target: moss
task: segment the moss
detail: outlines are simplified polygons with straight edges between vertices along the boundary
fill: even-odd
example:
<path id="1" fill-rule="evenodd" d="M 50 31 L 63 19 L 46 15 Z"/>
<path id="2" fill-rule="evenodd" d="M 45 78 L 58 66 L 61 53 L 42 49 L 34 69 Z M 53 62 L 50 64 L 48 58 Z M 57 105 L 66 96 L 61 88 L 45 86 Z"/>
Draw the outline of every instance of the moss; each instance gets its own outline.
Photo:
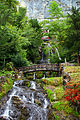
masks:
<path id="1" fill-rule="evenodd" d="M 0 100 L 4 94 L 5 95 L 12 87 L 13 85 L 13 81 L 10 77 L 10 79 L 8 79 L 8 82 L 4 82 L 4 83 L 1 88 L 0 95 Z"/>
<path id="2" fill-rule="evenodd" d="M 80 72 L 80 66 L 66 66 L 66 69 L 65 67 L 64 72 L 73 73 Z"/>
<path id="3" fill-rule="evenodd" d="M 44 82 L 46 81 L 46 84 L 51 85 L 57 86 L 62 85 L 62 77 L 53 77 L 49 78 L 45 78 L 41 80 Z"/>
<path id="4" fill-rule="evenodd" d="M 59 116 L 55 114 L 54 110 L 53 112 L 53 115 L 55 119 L 55 120 L 59 120 Z"/>
<path id="5" fill-rule="evenodd" d="M 25 80 L 23 83 L 24 86 L 30 87 L 30 81 Z"/>
<path id="6" fill-rule="evenodd" d="M 64 90 L 62 86 L 58 87 L 56 87 L 54 91 L 54 92 L 56 95 L 57 100 L 62 99 L 64 95 Z"/>

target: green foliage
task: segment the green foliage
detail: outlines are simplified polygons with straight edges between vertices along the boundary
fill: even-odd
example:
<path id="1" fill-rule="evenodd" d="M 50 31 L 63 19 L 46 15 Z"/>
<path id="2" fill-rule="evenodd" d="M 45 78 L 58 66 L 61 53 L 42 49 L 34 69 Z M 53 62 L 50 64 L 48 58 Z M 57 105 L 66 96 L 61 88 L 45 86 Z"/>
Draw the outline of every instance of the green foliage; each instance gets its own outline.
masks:
<path id="1" fill-rule="evenodd" d="M 14 63 L 10 62 L 6 64 L 6 67 L 8 71 L 12 71 L 13 69 L 13 64 Z"/>
<path id="2" fill-rule="evenodd" d="M 59 120 L 59 116 L 55 114 L 54 110 L 53 113 L 53 114 L 55 118 L 55 120 Z"/>
<path id="3" fill-rule="evenodd" d="M 53 1 L 49 2 L 51 3 L 49 6 L 49 11 L 52 19 L 56 17 L 57 18 L 63 17 L 62 8 L 59 8 L 59 6 L 57 2 Z"/>
<path id="4" fill-rule="evenodd" d="M 43 78 L 42 81 L 48 85 L 58 86 L 62 84 L 62 77 L 51 77 L 49 78 Z M 62 89 L 62 88 L 61 87 L 61 89 Z"/>
<path id="5" fill-rule="evenodd" d="M 74 109 L 70 107 L 68 102 L 64 101 L 57 101 L 57 102 L 53 104 L 52 108 L 55 109 L 59 110 L 57 111 L 62 111 L 63 110 L 68 114 L 73 113 L 74 112 L 75 114 Z"/>
<path id="6" fill-rule="evenodd" d="M 39 52 L 38 51 L 42 41 L 41 38 L 42 37 L 41 33 L 41 29 L 40 25 L 39 25 L 37 20 L 35 19 L 27 20 L 29 19 L 25 16 L 26 12 L 26 9 L 19 6 L 17 11 L 17 7 L 18 3 L 17 0 L 12 0 L 4 1 L 0 0 L 0 11 L 1 15 L 0 24 L 0 65 L 4 67 L 6 64 L 6 63 L 10 62 L 10 61 L 14 63 L 14 65 L 18 67 L 22 66 L 26 66 L 29 65 L 29 61 L 31 62 L 35 62 L 37 61 L 36 58 L 37 57 L 39 56 Z"/>
<path id="7" fill-rule="evenodd" d="M 60 87 L 56 87 L 56 89 L 54 91 L 55 95 L 56 93 L 56 97 L 59 101 L 60 98 L 61 100 L 64 95 L 64 90 L 62 86 Z"/>
<path id="8" fill-rule="evenodd" d="M 54 97 L 53 99 L 53 95 L 54 93 L 49 89 L 47 89 L 47 94 L 50 101 L 50 102 L 53 101 Z"/>
<path id="9" fill-rule="evenodd" d="M 0 94 L 0 100 L 3 95 L 4 95 L 12 88 L 13 84 L 13 80 L 9 78 L 8 81 L 9 82 L 6 82 L 2 85 L 1 90 L 2 92 Z"/>
<path id="10" fill-rule="evenodd" d="M 78 64 L 79 62 L 79 56 L 80 52 L 79 54 L 80 49 L 80 45 L 79 47 L 80 41 L 80 13 L 79 9 L 77 9 L 73 7 L 72 6 L 72 11 L 71 9 L 72 14 L 68 14 L 68 18 L 67 21 L 68 27 L 65 32 L 66 37 L 64 42 L 64 46 L 68 49 L 69 49 L 70 54 L 74 55 L 71 57 L 74 57 L 75 61 L 76 61 L 75 57 L 77 57 Z"/>

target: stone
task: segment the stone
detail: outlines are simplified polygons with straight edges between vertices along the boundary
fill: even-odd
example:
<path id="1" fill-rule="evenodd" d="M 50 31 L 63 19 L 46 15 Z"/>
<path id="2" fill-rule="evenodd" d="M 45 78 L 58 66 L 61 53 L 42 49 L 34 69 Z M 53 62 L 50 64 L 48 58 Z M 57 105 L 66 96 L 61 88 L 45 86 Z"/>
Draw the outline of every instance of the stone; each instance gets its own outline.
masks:
<path id="1" fill-rule="evenodd" d="M 39 105 L 40 106 L 41 106 L 41 102 L 37 99 L 35 99 L 35 103 Z"/>
<path id="2" fill-rule="evenodd" d="M 24 3 L 24 7 L 28 8 L 27 9 L 27 11 L 26 15 L 30 18 L 35 18 L 39 20 L 40 21 L 45 20 L 43 19 L 47 19 L 48 16 L 49 18 L 49 11 L 48 13 L 49 7 L 48 9 L 50 2 L 50 1 L 54 1 L 52 0 L 23 0 L 25 1 L 21 0 L 20 4 L 21 2 L 21 6 L 23 6 Z M 76 6 L 78 8 L 80 5 L 80 3 L 78 6 L 77 4 L 78 0 L 73 0 L 75 1 L 69 0 L 55 0 L 58 4 L 59 2 L 59 7 L 62 7 L 64 12 L 64 13 L 69 12 L 70 12 L 70 8 L 73 6 Z"/>

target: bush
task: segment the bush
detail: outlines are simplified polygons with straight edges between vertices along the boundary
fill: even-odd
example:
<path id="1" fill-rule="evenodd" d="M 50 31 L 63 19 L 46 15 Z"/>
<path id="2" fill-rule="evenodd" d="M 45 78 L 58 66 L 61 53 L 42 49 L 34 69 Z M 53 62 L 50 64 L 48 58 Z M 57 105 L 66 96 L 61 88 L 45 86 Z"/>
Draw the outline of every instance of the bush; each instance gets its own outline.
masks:
<path id="1" fill-rule="evenodd" d="M 29 61 L 25 58 L 20 55 L 17 55 L 12 58 L 12 62 L 14 63 L 14 66 L 18 67 L 25 66 L 29 65 Z"/>
<path id="2" fill-rule="evenodd" d="M 75 81 L 77 82 L 71 82 L 67 83 L 65 91 L 66 91 L 65 95 L 65 99 L 69 101 L 70 101 L 71 104 L 76 104 L 74 103 L 79 104 L 80 104 L 80 81 Z"/>
<path id="3" fill-rule="evenodd" d="M 12 71 L 13 69 L 13 64 L 14 63 L 10 62 L 6 64 L 6 68 L 8 71 Z"/>

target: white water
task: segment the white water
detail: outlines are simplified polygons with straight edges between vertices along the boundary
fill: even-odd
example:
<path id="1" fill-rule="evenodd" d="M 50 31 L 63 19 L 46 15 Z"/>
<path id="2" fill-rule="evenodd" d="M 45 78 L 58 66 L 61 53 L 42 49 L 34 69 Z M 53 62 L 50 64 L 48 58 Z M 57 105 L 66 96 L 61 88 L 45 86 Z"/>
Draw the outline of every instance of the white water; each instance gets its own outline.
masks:
<path id="1" fill-rule="evenodd" d="M 34 93 L 32 93 L 32 103 L 34 103 Z"/>
<path id="2" fill-rule="evenodd" d="M 59 54 L 58 49 L 55 47 L 57 54 L 59 58 L 60 61 L 61 59 L 61 58 Z"/>
<path id="3" fill-rule="evenodd" d="M 27 107 L 29 107 L 29 110 L 30 116 L 28 120 L 36 120 L 34 119 L 41 120 L 47 120 L 47 107 L 49 104 L 43 93 L 36 91 L 37 90 L 36 87 L 37 89 L 36 85 L 38 85 L 33 81 L 29 82 L 31 83 L 31 87 L 28 89 L 27 90 L 22 87 L 22 86 L 24 82 L 22 84 L 22 81 L 18 82 L 20 81 L 16 81 L 13 86 L 13 90 L 9 96 L 10 97 L 6 104 L 6 106 L 4 112 L 1 116 L 3 118 L 10 120 L 15 120 L 13 119 L 17 120 L 18 116 L 16 119 L 15 117 L 16 113 L 20 111 L 15 110 L 17 109 L 15 108 L 14 107 L 14 102 L 11 102 L 15 99 L 12 99 L 16 96 L 21 102 L 22 100 L 23 106 L 24 107 L 25 107 L 27 103 Z M 35 101 L 36 97 L 37 95 L 37 98 L 41 103 L 43 105 L 39 106 L 35 103 Z M 31 89 L 35 89 L 35 91 L 33 90 Z"/>
<path id="4" fill-rule="evenodd" d="M 31 87 L 32 89 L 36 89 L 36 87 L 35 82 L 32 81 L 31 83 Z"/>
<path id="5" fill-rule="evenodd" d="M 26 102 L 27 100 L 27 99 L 23 94 L 23 101 Z"/>
<path id="6" fill-rule="evenodd" d="M 10 96 L 9 100 L 7 101 L 7 105 L 5 110 L 2 116 L 7 117 L 5 118 L 9 118 L 9 109 L 11 105 L 11 100 L 14 95 L 15 95 L 16 91 L 15 89 L 14 89 Z"/>
<path id="7" fill-rule="evenodd" d="M 45 73 L 42 79 L 46 78 Z"/>
<path id="8" fill-rule="evenodd" d="M 44 102 L 44 107 L 42 107 L 46 109 L 49 103 L 48 102 L 45 97 Z"/>
<path id="9" fill-rule="evenodd" d="M 33 80 L 37 79 L 36 78 L 35 76 L 36 76 L 35 72 L 33 75 Z"/>

